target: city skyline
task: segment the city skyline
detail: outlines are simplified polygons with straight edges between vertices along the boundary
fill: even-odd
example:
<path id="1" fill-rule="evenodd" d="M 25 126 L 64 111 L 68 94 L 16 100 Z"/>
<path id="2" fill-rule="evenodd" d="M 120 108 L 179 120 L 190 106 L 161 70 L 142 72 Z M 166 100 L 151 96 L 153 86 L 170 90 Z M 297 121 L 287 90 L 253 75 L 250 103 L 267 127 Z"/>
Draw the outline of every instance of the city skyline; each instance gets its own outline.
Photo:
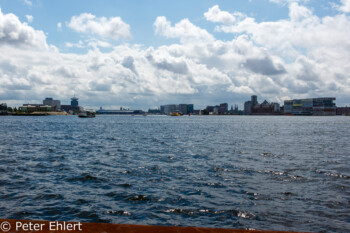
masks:
<path id="1" fill-rule="evenodd" d="M 97 3 L 93 1 L 62 1 L 22 0 L 13 1 L 5 0 L 0 3 L 0 81 L 0 102 L 5 102 L 10 106 L 19 106 L 24 103 L 35 103 L 48 96 L 66 102 L 74 95 L 78 96 L 82 106 L 97 108 L 101 106 L 108 108 L 124 106 L 131 108 L 151 108 L 170 103 L 192 103 L 200 108 L 217 103 L 227 102 L 231 105 L 238 104 L 241 110 L 245 101 L 255 94 L 271 102 L 281 103 L 285 100 L 336 96 L 338 106 L 350 105 L 350 66 L 349 46 L 350 36 L 350 0 L 318 1 L 289 0 L 213 1 L 141 1 L 104 1 Z"/>

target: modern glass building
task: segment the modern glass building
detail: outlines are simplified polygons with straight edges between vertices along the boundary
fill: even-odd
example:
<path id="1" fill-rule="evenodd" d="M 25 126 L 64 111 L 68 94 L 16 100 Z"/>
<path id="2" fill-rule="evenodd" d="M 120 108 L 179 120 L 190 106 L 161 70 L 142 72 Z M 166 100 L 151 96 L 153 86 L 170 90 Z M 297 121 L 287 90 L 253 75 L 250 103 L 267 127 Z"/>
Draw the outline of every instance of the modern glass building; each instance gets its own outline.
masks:
<path id="1" fill-rule="evenodd" d="M 284 103 L 284 114 L 291 115 L 305 115 L 326 116 L 332 116 L 336 115 L 336 105 L 333 101 L 337 100 L 336 99 L 335 97 L 326 97 L 322 98 L 317 98 L 303 99 L 285 100 Z"/>

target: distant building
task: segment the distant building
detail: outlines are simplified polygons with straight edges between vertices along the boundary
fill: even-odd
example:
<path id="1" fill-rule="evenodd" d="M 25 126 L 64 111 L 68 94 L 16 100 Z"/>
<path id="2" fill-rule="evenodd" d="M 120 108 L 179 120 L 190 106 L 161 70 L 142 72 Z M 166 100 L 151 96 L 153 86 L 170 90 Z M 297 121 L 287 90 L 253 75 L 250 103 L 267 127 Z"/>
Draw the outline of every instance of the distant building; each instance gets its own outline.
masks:
<path id="1" fill-rule="evenodd" d="M 196 115 L 200 115 L 201 110 L 193 110 L 192 114 Z"/>
<path id="2" fill-rule="evenodd" d="M 79 105 L 77 96 L 76 98 L 74 94 L 74 97 L 71 98 L 71 106 L 74 107 L 78 107 Z"/>
<path id="3" fill-rule="evenodd" d="M 233 109 L 233 107 L 231 104 L 231 108 L 228 112 L 228 114 L 233 115 L 243 115 L 244 113 L 243 111 L 239 110 L 238 106 L 236 103 Z"/>
<path id="4" fill-rule="evenodd" d="M 207 106 L 206 109 L 208 112 L 209 113 L 213 113 L 214 111 L 215 106 Z"/>
<path id="5" fill-rule="evenodd" d="M 276 115 L 281 114 L 280 105 L 277 103 L 269 103 L 266 99 L 263 103 L 259 104 L 258 100 L 256 95 L 252 95 L 250 101 L 246 101 L 244 104 L 244 110 L 243 114 L 246 115 Z"/>
<path id="6" fill-rule="evenodd" d="M 101 114 L 118 115 L 127 115 L 138 114 L 142 114 L 145 113 L 141 110 L 127 110 L 122 108 L 119 110 L 109 110 L 103 109 L 101 106 L 100 109 L 96 111 L 97 114 Z"/>
<path id="7" fill-rule="evenodd" d="M 170 104 L 166 105 L 161 105 L 160 108 L 161 113 L 168 115 L 169 114 L 173 112 L 180 112 L 184 114 L 193 113 L 193 104 L 181 104 L 177 105 L 173 104 Z"/>
<path id="8" fill-rule="evenodd" d="M 254 115 L 277 115 L 281 114 L 280 107 L 281 106 L 277 103 L 269 103 L 269 102 L 265 100 L 263 103 L 255 105 L 256 106 L 252 107 L 251 114 Z"/>
<path id="9" fill-rule="evenodd" d="M 213 112 L 208 113 L 211 115 L 211 114 L 214 115 L 219 115 L 219 113 L 220 107 L 216 105 L 215 107 L 214 105 Z"/>
<path id="10" fill-rule="evenodd" d="M 156 109 L 158 108 L 154 109 L 149 109 L 148 112 L 150 114 L 161 114 L 161 113 L 160 109 Z"/>
<path id="11" fill-rule="evenodd" d="M 349 116 L 350 114 L 350 107 L 337 107 L 336 110 L 336 115 L 345 115 Z"/>
<path id="12" fill-rule="evenodd" d="M 258 104 L 257 97 L 256 95 L 252 95 L 251 97 L 251 101 L 252 107 L 256 106 Z"/>
<path id="13" fill-rule="evenodd" d="M 27 113 L 36 112 L 49 112 L 54 111 L 54 107 L 48 105 L 36 104 L 23 104 L 23 106 L 20 106 L 19 109 L 20 112 L 29 112 Z"/>
<path id="14" fill-rule="evenodd" d="M 191 113 L 191 115 L 194 111 L 194 105 L 192 104 L 187 104 L 187 114 Z"/>
<path id="15" fill-rule="evenodd" d="M 228 104 L 226 103 L 221 103 L 219 107 L 219 114 L 222 115 L 226 115 L 228 112 Z"/>
<path id="16" fill-rule="evenodd" d="M 50 106 L 54 108 L 54 110 L 61 110 L 61 104 L 60 100 L 52 100 L 54 99 L 50 97 L 50 98 L 48 97 L 43 100 L 43 105 L 45 105 Z"/>
<path id="17" fill-rule="evenodd" d="M 244 104 L 244 115 L 251 115 L 252 113 L 252 109 L 259 104 L 257 100 L 257 96 L 256 95 L 252 95 L 250 101 L 246 101 Z"/>
<path id="18" fill-rule="evenodd" d="M 176 105 L 174 104 L 168 104 L 170 105 L 165 105 L 163 106 L 164 110 L 163 113 L 167 115 L 171 113 L 172 112 L 176 112 Z"/>
<path id="19" fill-rule="evenodd" d="M 179 104 L 178 107 L 178 111 L 182 113 L 183 114 L 187 114 L 187 104 Z"/>
<path id="20" fill-rule="evenodd" d="M 337 100 L 336 99 L 335 97 L 325 97 L 323 98 L 299 99 L 287 100 L 284 101 L 284 114 L 291 115 L 306 115 L 327 116 L 332 116 L 336 115 L 336 109 L 337 111 L 336 105 L 333 101 Z"/>
<path id="21" fill-rule="evenodd" d="M 75 113 L 82 111 L 83 108 L 79 106 L 78 99 L 78 98 L 74 96 L 74 97 L 71 98 L 71 105 L 61 105 L 61 110 L 64 111 L 68 112 Z"/>
<path id="22" fill-rule="evenodd" d="M 246 101 L 244 104 L 244 115 L 251 115 L 252 106 L 252 102 L 250 101 Z"/>

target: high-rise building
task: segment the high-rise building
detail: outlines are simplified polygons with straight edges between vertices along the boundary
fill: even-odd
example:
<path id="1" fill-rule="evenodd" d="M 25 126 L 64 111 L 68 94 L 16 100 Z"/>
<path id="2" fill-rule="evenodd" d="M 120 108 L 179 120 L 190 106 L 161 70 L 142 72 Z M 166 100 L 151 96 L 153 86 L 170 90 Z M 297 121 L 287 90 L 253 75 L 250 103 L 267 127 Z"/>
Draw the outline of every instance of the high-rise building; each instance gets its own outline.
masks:
<path id="1" fill-rule="evenodd" d="M 244 115 L 251 115 L 252 106 L 252 102 L 250 101 L 246 101 L 244 104 Z"/>
<path id="2" fill-rule="evenodd" d="M 193 113 L 194 109 L 194 105 L 192 104 L 187 104 L 187 114 L 192 113 Z"/>
<path id="3" fill-rule="evenodd" d="M 252 107 L 256 106 L 258 104 L 257 97 L 256 95 L 252 95 L 251 97 L 251 101 Z"/>

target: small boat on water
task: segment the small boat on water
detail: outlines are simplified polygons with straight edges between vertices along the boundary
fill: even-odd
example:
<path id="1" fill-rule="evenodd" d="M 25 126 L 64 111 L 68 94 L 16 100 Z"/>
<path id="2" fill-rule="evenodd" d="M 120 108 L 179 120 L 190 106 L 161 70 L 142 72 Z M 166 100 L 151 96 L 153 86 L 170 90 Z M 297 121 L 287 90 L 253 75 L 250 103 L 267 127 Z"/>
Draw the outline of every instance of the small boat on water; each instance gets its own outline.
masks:
<path id="1" fill-rule="evenodd" d="M 83 118 L 91 118 L 95 117 L 96 114 L 94 110 L 85 110 L 81 112 L 78 114 L 78 117 Z"/>
<path id="2" fill-rule="evenodd" d="M 181 116 L 184 115 L 180 112 L 172 112 L 168 115 L 171 116 Z"/>

